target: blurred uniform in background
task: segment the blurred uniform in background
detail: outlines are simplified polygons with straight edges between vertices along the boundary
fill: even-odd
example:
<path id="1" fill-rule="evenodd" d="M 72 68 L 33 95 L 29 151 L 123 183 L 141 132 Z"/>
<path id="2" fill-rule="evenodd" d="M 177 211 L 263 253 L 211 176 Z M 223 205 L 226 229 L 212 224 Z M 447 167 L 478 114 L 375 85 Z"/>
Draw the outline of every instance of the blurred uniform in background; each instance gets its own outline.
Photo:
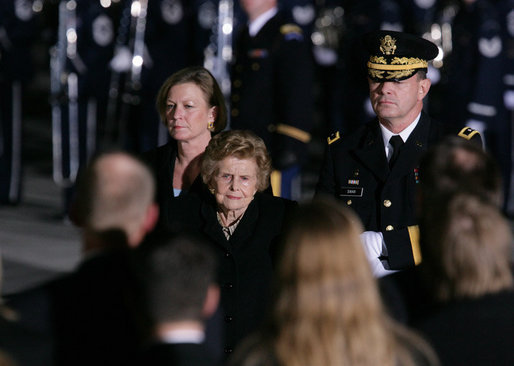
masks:
<path id="1" fill-rule="evenodd" d="M 510 217 L 514 217 L 514 126 L 514 0 L 500 0 L 497 5 L 501 19 L 503 46 L 504 46 L 502 71 L 503 93 L 503 99 L 504 111 L 507 117 L 504 124 L 510 129 L 509 134 L 505 137 L 507 142 L 503 148 L 504 157 L 502 163 L 505 176 L 506 188 L 505 192 L 506 200 L 506 212 Z"/>
<path id="2" fill-rule="evenodd" d="M 21 197 L 22 169 L 22 131 L 23 109 L 31 106 L 22 106 L 22 100 L 26 84 L 31 80 L 33 73 L 31 46 L 37 34 L 37 19 L 33 10 L 33 0 L 0 0 L 0 133 L 0 204 L 18 204 Z"/>
<path id="3" fill-rule="evenodd" d="M 61 0 L 58 4 L 58 20 L 55 43 L 50 52 L 52 118 L 53 164 L 53 179 L 64 190 L 64 213 L 67 214 L 74 190 L 75 181 L 79 170 L 98 149 L 100 140 L 105 130 L 110 71 L 108 65 L 113 53 L 115 41 L 115 30 L 120 10 L 120 3 L 113 3 L 107 7 L 102 6 L 100 1 L 78 0 Z"/>
<path id="4" fill-rule="evenodd" d="M 234 59 L 231 71 L 232 82 L 231 93 L 231 129 L 250 129 L 264 140 L 271 154 L 274 171 L 272 177 L 273 194 L 286 198 L 298 199 L 300 197 L 301 167 L 308 158 L 308 144 L 311 138 L 310 133 L 313 124 L 314 110 L 313 95 L 314 69 L 310 45 L 299 26 L 288 22 L 286 16 L 279 11 L 275 0 L 267 0 L 264 6 L 255 0 L 241 0 L 240 4 L 247 14 L 250 21 L 249 26 L 244 25 L 237 31 L 234 46 Z"/>
<path id="5" fill-rule="evenodd" d="M 451 25 L 452 43 L 452 50 L 443 61 L 441 84 L 440 119 L 447 124 L 452 124 L 458 127 L 469 126 L 479 131 L 484 138 L 485 146 L 500 164 L 505 185 L 504 189 L 506 198 L 510 195 L 511 155 L 511 123 L 504 100 L 506 68 L 510 67 L 508 60 L 509 51 L 508 50 L 508 14 L 512 12 L 512 3 L 490 0 L 467 0 L 458 2 L 457 11 Z"/>
<path id="6" fill-rule="evenodd" d="M 109 116 L 109 126 L 117 141 L 127 150 L 138 153 L 149 150 L 167 142 L 168 133 L 160 121 L 155 108 L 155 99 L 160 86 L 165 79 L 176 71 L 193 63 L 194 59 L 192 36 L 193 30 L 191 6 L 189 2 L 181 0 L 158 0 L 150 1 L 126 0 L 118 31 L 114 57 L 111 63 L 113 74 L 111 81 L 111 88 Z"/>

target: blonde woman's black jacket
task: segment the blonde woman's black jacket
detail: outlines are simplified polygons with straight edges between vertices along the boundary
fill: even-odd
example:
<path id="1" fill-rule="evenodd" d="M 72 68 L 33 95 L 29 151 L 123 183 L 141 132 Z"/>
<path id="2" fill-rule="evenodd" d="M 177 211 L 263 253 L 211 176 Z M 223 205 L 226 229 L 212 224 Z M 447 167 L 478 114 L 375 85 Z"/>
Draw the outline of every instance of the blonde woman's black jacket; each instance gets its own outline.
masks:
<path id="1" fill-rule="evenodd" d="M 167 222 L 166 216 L 169 206 L 175 198 L 173 194 L 173 177 L 174 167 L 178 149 L 176 140 L 171 139 L 167 144 L 157 147 L 142 154 L 141 158 L 150 168 L 156 181 L 156 202 L 158 203 L 160 210 L 160 222 L 163 223 Z M 199 175 L 193 183 L 189 190 L 197 192 L 206 189 Z"/>

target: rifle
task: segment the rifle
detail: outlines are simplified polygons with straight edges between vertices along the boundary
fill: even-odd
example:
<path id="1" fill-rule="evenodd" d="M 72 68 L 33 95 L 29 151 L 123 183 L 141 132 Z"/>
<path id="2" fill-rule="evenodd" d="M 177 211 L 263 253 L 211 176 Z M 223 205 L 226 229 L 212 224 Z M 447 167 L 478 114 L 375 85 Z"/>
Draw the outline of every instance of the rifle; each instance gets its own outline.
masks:
<path id="1" fill-rule="evenodd" d="M 57 44 L 50 50 L 50 69 L 51 77 L 50 81 L 52 113 L 53 170 L 53 179 L 57 185 L 64 187 L 70 187 L 75 181 L 78 171 L 79 162 L 78 111 L 78 79 L 77 74 L 67 69 L 67 60 L 76 60 L 77 54 L 76 9 L 77 3 L 73 0 L 62 0 L 59 5 Z M 63 137 L 62 133 L 63 121 L 63 107 L 69 102 L 67 119 L 69 135 L 69 165 L 65 171 L 62 157 L 63 153 Z M 81 66 L 79 61 L 74 63 L 80 70 Z"/>
<path id="2" fill-rule="evenodd" d="M 231 89 L 231 81 L 228 66 L 232 60 L 232 44 L 234 9 L 233 0 L 220 0 L 218 7 L 218 17 L 213 28 L 213 35 L 212 39 L 217 41 L 215 43 L 211 42 L 204 51 L 205 56 L 204 67 L 209 69 L 220 85 L 220 87 L 228 103 Z"/>
<path id="3" fill-rule="evenodd" d="M 112 61 L 111 64 L 112 70 L 109 91 L 109 100 L 107 110 L 106 133 L 106 137 L 113 140 L 119 144 L 125 140 L 125 122 L 129 115 L 130 105 L 139 105 L 140 101 L 139 92 L 141 88 L 141 74 L 144 61 L 144 57 L 145 46 L 144 39 L 145 35 L 148 0 L 130 0 L 130 8 L 124 9 L 118 32 L 113 61 L 119 58 L 126 58 L 130 60 L 130 64 L 126 66 L 126 60 L 121 60 L 121 64 L 117 67 Z"/>

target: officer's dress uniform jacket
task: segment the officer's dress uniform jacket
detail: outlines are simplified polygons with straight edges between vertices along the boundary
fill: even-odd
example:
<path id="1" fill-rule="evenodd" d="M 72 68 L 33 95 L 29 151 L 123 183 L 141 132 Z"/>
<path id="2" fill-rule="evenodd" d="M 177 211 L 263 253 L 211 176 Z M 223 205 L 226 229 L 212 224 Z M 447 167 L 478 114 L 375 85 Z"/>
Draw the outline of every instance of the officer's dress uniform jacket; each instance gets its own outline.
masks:
<path id="1" fill-rule="evenodd" d="M 279 12 L 269 20 L 254 37 L 250 37 L 247 27 L 243 27 L 238 34 L 234 51 L 234 62 L 232 66 L 231 129 L 249 129 L 263 139 L 275 163 L 284 151 L 291 151 L 300 159 L 305 156 L 306 146 L 310 139 L 310 131 L 313 121 L 312 87 L 313 83 L 313 60 L 308 43 L 304 38 L 302 31 L 297 25 L 286 23 L 284 16 Z"/>
<path id="2" fill-rule="evenodd" d="M 216 365 L 216 361 L 210 355 L 204 344 L 190 343 L 171 343 L 160 342 L 149 345 L 149 347 L 142 352 L 142 354 L 134 365 L 145 365 L 162 366 L 166 365 L 181 366 L 209 366 Z"/>
<path id="3" fill-rule="evenodd" d="M 260 325 L 268 306 L 274 254 L 285 222 L 296 205 L 294 201 L 272 196 L 267 193 L 257 193 L 244 214 L 231 237 L 227 240 L 217 219 L 217 207 L 213 196 L 194 193 L 189 193 L 176 199 L 170 207 L 167 219 L 172 230 L 193 230 L 203 235 L 207 242 L 213 249 L 218 261 L 218 279 L 221 290 L 221 306 L 225 324 L 224 352 L 228 355 L 243 338 L 255 330 Z"/>
<path id="4" fill-rule="evenodd" d="M 325 194 L 336 197 L 356 212 L 362 221 L 366 231 L 382 232 L 387 250 L 387 259 L 391 269 L 402 269 L 418 264 L 421 260 L 415 205 L 417 185 L 419 181 L 419 162 L 422 155 L 428 148 L 446 134 L 445 128 L 422 111 L 419 122 L 401 148 L 398 158 L 390 171 L 378 119 L 364 125 L 354 133 L 343 138 L 337 134 L 331 136 L 316 191 L 317 195 Z"/>

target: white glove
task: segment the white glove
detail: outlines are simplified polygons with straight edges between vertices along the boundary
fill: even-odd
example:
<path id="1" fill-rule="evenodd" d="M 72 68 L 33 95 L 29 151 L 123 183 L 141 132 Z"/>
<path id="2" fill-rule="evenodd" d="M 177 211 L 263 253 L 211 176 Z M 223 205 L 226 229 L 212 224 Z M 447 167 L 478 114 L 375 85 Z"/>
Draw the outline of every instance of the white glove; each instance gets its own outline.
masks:
<path id="1" fill-rule="evenodd" d="M 396 272 L 396 271 L 386 269 L 384 264 L 387 264 L 387 261 L 381 261 L 379 257 L 387 255 L 387 251 L 383 237 L 382 233 L 378 232 L 368 231 L 364 231 L 360 236 L 363 246 L 364 251 L 366 255 L 372 271 L 373 275 L 378 278 Z"/>

